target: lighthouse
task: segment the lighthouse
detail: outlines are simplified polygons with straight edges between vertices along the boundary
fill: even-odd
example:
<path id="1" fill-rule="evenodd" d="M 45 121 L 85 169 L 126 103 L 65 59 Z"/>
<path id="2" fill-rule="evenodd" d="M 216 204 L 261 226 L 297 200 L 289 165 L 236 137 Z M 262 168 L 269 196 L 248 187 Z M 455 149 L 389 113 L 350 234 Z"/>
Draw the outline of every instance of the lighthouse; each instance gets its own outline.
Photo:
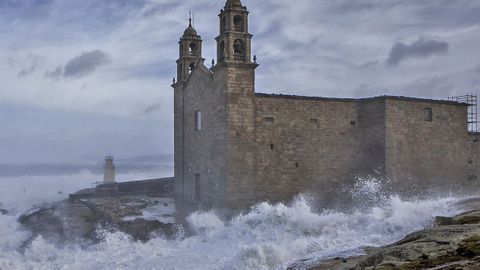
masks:
<path id="1" fill-rule="evenodd" d="M 113 156 L 109 155 L 105 157 L 104 172 L 104 182 L 106 183 L 110 183 L 115 182 L 115 168 Z"/>

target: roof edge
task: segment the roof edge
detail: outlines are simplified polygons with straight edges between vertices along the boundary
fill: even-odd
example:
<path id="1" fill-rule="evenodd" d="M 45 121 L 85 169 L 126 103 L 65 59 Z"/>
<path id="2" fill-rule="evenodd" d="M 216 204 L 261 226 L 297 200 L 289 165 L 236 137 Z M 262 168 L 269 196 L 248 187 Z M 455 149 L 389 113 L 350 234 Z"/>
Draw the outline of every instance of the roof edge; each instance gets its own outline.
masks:
<path id="1" fill-rule="evenodd" d="M 443 104 L 464 106 L 468 106 L 468 104 L 454 101 L 422 98 L 399 96 L 384 95 L 364 98 L 345 98 L 327 97 L 305 96 L 294 95 L 276 94 L 259 93 L 255 93 L 255 96 L 259 97 L 274 98 L 292 99 L 299 100 L 309 100 L 328 101 L 351 102 L 383 100 L 393 100 L 404 101 L 421 102 Z"/>

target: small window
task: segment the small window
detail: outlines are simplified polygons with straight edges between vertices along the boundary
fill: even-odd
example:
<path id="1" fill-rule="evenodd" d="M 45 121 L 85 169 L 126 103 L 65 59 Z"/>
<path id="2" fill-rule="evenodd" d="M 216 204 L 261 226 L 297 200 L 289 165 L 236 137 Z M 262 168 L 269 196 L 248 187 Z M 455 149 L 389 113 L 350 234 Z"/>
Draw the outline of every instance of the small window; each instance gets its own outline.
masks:
<path id="1" fill-rule="evenodd" d="M 308 121 L 310 121 L 310 123 L 317 124 L 318 123 L 318 119 L 312 118 Z"/>
<path id="2" fill-rule="evenodd" d="M 355 126 L 356 125 L 356 121 L 352 121 L 354 120 L 350 121 L 350 124 L 351 126 Z"/>
<path id="3" fill-rule="evenodd" d="M 299 168 L 299 163 L 297 161 L 295 164 L 295 168 Z"/>
<path id="4" fill-rule="evenodd" d="M 198 110 L 198 111 L 195 112 L 195 130 L 198 131 L 202 130 L 202 112 Z"/>
<path id="5" fill-rule="evenodd" d="M 432 115 L 432 108 L 425 108 L 424 111 L 424 120 L 430 122 L 431 122 L 433 118 Z"/>
<path id="6" fill-rule="evenodd" d="M 265 117 L 265 122 L 272 123 L 275 121 L 275 118 L 271 117 Z"/>
<path id="7" fill-rule="evenodd" d="M 274 144 L 270 144 L 270 149 L 273 150 L 274 150 Z"/>

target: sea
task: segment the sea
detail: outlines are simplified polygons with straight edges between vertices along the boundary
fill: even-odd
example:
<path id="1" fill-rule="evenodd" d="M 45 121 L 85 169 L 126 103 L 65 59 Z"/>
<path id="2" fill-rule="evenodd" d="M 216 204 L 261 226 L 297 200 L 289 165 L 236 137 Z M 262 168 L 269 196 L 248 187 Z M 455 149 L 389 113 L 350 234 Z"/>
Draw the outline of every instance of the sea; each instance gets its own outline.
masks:
<path id="1" fill-rule="evenodd" d="M 284 269 L 295 264 L 299 270 L 319 261 L 339 257 L 354 256 L 364 254 L 364 248 L 382 246 L 399 240 L 411 232 L 430 226 L 435 216 L 451 216 L 461 212 L 454 204 L 462 199 L 451 195 L 406 200 L 394 194 L 384 194 L 381 181 L 374 178 L 360 179 L 350 191 L 357 202 L 350 208 L 323 208 L 318 206 L 313 198 L 300 194 L 291 201 L 282 203 L 262 202 L 226 221 L 214 210 L 192 213 L 187 218 L 188 234 L 180 234 L 174 239 L 159 236 L 147 242 L 134 241 L 127 235 L 120 232 L 102 231 L 106 241 L 86 246 L 74 242 L 59 246 L 39 236 L 26 248 L 21 245 L 32 235 L 16 221 L 22 213 L 31 208 L 67 198 L 69 193 L 89 187 L 95 182 L 101 180 L 101 170 L 92 168 L 71 169 L 58 165 L 53 169 L 11 169 L 0 175 L 0 208 L 8 210 L 8 214 L 0 214 L 0 269 L 50 270 L 135 269 L 181 270 Z M 171 176 L 173 170 L 170 164 L 161 167 L 131 166 L 117 175 L 118 181 L 138 180 Z"/>

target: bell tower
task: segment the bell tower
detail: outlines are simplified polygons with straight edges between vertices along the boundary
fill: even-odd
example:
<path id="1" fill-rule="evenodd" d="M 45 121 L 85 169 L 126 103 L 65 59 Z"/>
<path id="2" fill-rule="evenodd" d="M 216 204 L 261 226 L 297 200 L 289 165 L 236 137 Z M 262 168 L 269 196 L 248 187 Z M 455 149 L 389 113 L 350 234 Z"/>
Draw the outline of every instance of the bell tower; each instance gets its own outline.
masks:
<path id="1" fill-rule="evenodd" d="M 229 62 L 246 63 L 251 63 L 251 40 L 253 36 L 248 31 L 248 14 L 247 7 L 242 5 L 241 0 L 228 0 L 219 15 L 220 19 L 220 35 L 216 38 L 217 44 L 217 63 Z"/>
<path id="2" fill-rule="evenodd" d="M 190 17 L 189 21 L 189 25 L 180 39 L 179 44 L 179 59 L 175 62 L 177 62 L 177 79 L 178 83 L 186 81 L 189 75 L 198 63 L 203 63 L 205 59 L 202 56 L 202 40 L 200 35 L 198 35 L 196 31 L 192 25 L 192 20 Z"/>

